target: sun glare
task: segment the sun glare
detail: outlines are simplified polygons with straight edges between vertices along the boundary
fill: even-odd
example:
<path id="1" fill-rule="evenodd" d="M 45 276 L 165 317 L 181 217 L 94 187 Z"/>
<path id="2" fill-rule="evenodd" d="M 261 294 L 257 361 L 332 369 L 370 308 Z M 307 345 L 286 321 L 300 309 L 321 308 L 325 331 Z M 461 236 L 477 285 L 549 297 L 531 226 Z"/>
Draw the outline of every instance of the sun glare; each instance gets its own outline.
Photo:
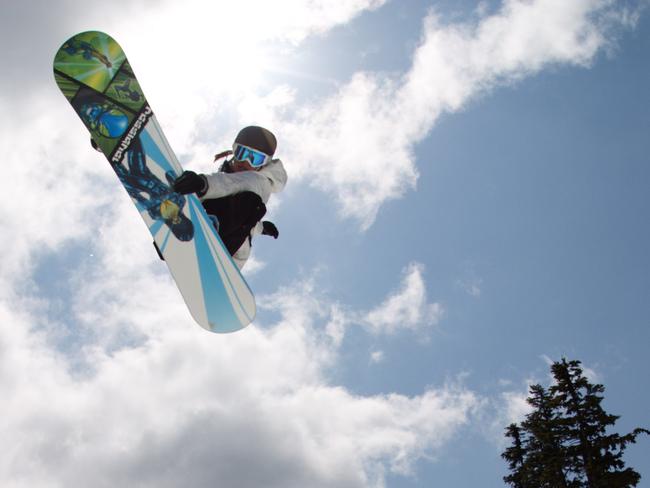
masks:
<path id="1" fill-rule="evenodd" d="M 137 40 L 137 46 L 128 46 L 129 53 L 137 50 L 149 69 L 156 71 L 158 80 L 168 85 L 186 85 L 190 90 L 197 89 L 202 91 L 208 86 L 219 92 L 238 93 L 249 92 L 264 82 L 265 66 L 272 62 L 272 51 L 267 46 L 271 36 L 268 22 L 261 26 L 260 15 L 249 16 L 241 5 L 220 2 L 214 5 L 190 1 L 165 5 L 154 18 L 146 18 L 146 37 L 136 34 L 143 31 L 142 19 L 133 26 L 133 39 Z M 155 50 L 151 46 L 151 39 L 155 39 Z M 175 26 L 170 30 L 170 18 Z"/>

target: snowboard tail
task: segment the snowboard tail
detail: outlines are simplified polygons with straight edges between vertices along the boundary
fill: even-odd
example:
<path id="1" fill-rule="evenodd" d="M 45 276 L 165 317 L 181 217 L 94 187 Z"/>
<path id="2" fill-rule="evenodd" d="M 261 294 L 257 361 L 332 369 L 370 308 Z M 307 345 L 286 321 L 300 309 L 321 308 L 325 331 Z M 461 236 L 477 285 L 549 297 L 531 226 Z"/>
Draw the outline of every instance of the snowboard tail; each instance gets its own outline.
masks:
<path id="1" fill-rule="evenodd" d="M 182 173 L 182 169 L 166 139 L 122 49 L 117 42 L 105 33 L 90 31 L 78 34 L 66 41 L 56 53 L 54 63 L 55 81 L 90 133 L 91 137 L 108 160 L 150 231 L 193 317 L 202 327 L 215 332 L 231 332 L 243 328 L 253 320 L 256 310 L 254 296 L 219 237 L 201 203 L 195 195 L 182 195 L 173 191 L 170 184 Z"/>

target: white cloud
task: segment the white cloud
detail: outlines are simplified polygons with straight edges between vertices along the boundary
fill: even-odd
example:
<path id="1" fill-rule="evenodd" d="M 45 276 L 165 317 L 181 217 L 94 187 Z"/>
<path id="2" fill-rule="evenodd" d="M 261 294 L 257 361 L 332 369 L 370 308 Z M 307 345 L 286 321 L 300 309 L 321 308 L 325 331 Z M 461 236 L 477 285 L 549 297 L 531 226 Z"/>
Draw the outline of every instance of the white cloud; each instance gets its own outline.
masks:
<path id="1" fill-rule="evenodd" d="M 396 334 L 403 331 L 420 332 L 426 339 L 426 332 L 439 323 L 444 314 L 443 306 L 436 302 L 429 302 L 424 277 L 424 265 L 414 262 L 403 269 L 401 282 L 398 288 L 390 293 L 376 306 L 364 311 L 352 310 L 348 305 L 328 300 L 320 300 L 316 294 L 315 275 L 299 284 L 303 292 L 297 295 L 293 288 L 279 290 L 276 294 L 263 298 L 259 305 L 266 308 L 274 308 L 276 303 L 282 303 L 283 309 L 292 311 L 295 316 L 300 316 L 303 321 L 308 321 L 305 310 L 323 319 L 327 318 L 323 333 L 333 345 L 339 346 L 344 339 L 347 329 L 352 326 L 360 326 L 373 335 L 388 334 Z M 383 353 L 380 351 L 372 356 L 379 361 L 383 358 Z"/>
<path id="2" fill-rule="evenodd" d="M 483 279 L 476 274 L 475 267 L 472 263 L 468 262 L 464 264 L 461 274 L 461 277 L 456 280 L 456 286 L 457 286 L 471 296 L 477 298 L 482 295 Z"/>
<path id="3" fill-rule="evenodd" d="M 259 96 L 273 107 L 285 100 L 283 87 L 268 86 L 266 71 L 275 69 L 282 52 L 294 49 L 310 36 L 322 35 L 337 26 L 345 24 L 366 11 L 379 8 L 387 0 L 348 0 L 333 3 L 327 0 L 284 0 L 273 2 L 262 0 L 244 0 L 236 2 L 211 2 L 203 0 L 188 0 L 181 3 L 174 1 L 161 2 L 154 10 L 144 4 L 146 14 L 132 15 L 120 21 L 118 41 L 124 46 L 152 105 L 176 152 L 204 162 L 197 167 L 205 171 L 210 170 L 209 156 L 198 152 L 207 139 L 211 147 L 222 139 L 228 143 L 222 147 L 229 147 L 238 128 L 253 123 L 267 125 L 270 121 L 268 110 L 256 102 Z M 155 41 L 155 48 L 148 42 L 143 42 L 142 32 Z M 175 35 L 169 35 L 170 30 L 177 31 L 181 30 Z M 263 96 L 267 91 L 274 92 L 271 96 Z"/>
<path id="4" fill-rule="evenodd" d="M 394 333 L 402 329 L 414 330 L 433 326 L 438 323 L 443 314 L 443 306 L 438 303 L 428 303 L 425 283 L 422 275 L 423 271 L 423 266 L 417 263 L 412 263 L 405 269 L 401 288 L 386 298 L 384 302 L 364 315 L 361 319 L 361 323 L 373 333 Z"/>
<path id="5" fill-rule="evenodd" d="M 516 423 L 521 422 L 532 409 L 526 400 L 529 394 L 528 390 L 524 391 L 509 391 L 503 392 L 501 396 L 503 403 L 503 418 L 502 425 L 508 425 L 512 423 Z"/>
<path id="6" fill-rule="evenodd" d="M 482 290 L 481 291 L 482 280 L 479 278 L 472 278 L 474 279 L 462 280 L 458 280 L 457 283 L 466 293 L 473 297 L 480 297 Z"/>
<path id="7" fill-rule="evenodd" d="M 502 391 L 496 393 L 488 399 L 485 399 L 482 410 L 478 416 L 482 419 L 476 422 L 486 439 L 496 446 L 499 450 L 503 450 L 508 442 L 504 435 L 505 428 L 512 423 L 518 423 L 524 420 L 526 414 L 530 412 L 531 408 L 527 401 L 529 386 L 536 383 L 535 379 L 529 378 L 524 381 L 518 381 L 514 386 L 512 381 L 503 379 L 499 381 Z"/>
<path id="8" fill-rule="evenodd" d="M 3 241 L 0 256 L 0 267 L 4 281 L 14 274 L 25 276 L 25 271 L 35 264 L 34 255 L 54 250 L 67 241 L 74 239 L 88 238 L 94 227 L 89 217 L 116 195 L 119 187 L 107 184 L 108 180 L 113 183 L 112 171 L 104 159 L 90 149 L 89 138 L 81 136 L 83 130 L 80 121 L 74 121 L 77 138 L 65 137 L 63 127 L 49 113 L 58 113 L 60 104 L 49 98 L 34 93 L 33 99 L 18 112 L 0 122 L 0 130 L 3 136 L 0 140 L 5 178 L 4 195 L 4 207 L 0 217 L 0 224 L 4 235 L 12 237 Z M 10 108 L 8 101 L 0 99 L 0 108 Z M 75 117 L 70 109 L 70 121 Z"/>
<path id="9" fill-rule="evenodd" d="M 337 195 L 344 216 L 357 218 L 364 229 L 371 225 L 381 205 L 415 187 L 418 176 L 414 153 L 415 147 L 432 128 L 441 113 L 458 111 L 474 98 L 500 85 L 506 85 L 531 75 L 550 65 L 570 65 L 587 66 L 603 48 L 609 48 L 616 39 L 617 28 L 633 26 L 644 3 L 634 7 L 624 7 L 610 0 L 578 0 L 569 2 L 558 0 L 507 0 L 496 14 L 482 18 L 477 23 L 444 25 L 434 10 L 424 19 L 421 41 L 414 52 L 411 68 L 400 77 L 359 71 L 333 96 L 286 115 L 278 115 L 274 124 L 286 142 L 288 160 L 293 162 L 292 171 L 306 178 L 325 192 Z M 435 165 L 435 155 L 419 163 Z"/>
<path id="10" fill-rule="evenodd" d="M 511 424 L 523 421 L 525 417 L 532 409 L 527 402 L 528 389 L 520 391 L 505 391 L 491 401 L 490 407 L 493 412 L 490 419 L 483 424 L 484 433 L 491 442 L 501 450 L 505 448 L 508 442 L 504 435 L 505 428 Z"/>
<path id="11" fill-rule="evenodd" d="M 600 376 L 596 370 L 588 367 L 583 364 L 581 364 L 581 368 L 583 371 L 584 376 L 588 379 L 589 382 L 593 383 L 597 383 L 601 381 Z"/>
<path id="12" fill-rule="evenodd" d="M 380 350 L 375 350 L 371 352 L 370 357 L 370 362 L 376 364 L 382 362 L 385 360 L 385 355 L 384 351 Z"/>
<path id="13" fill-rule="evenodd" d="M 282 310 L 291 312 L 291 316 L 300 318 L 303 323 L 309 323 L 315 315 L 326 322 L 322 334 L 333 346 L 338 347 L 342 342 L 349 327 L 360 326 L 373 335 L 385 334 L 390 335 L 405 331 L 425 333 L 440 322 L 444 314 L 444 309 L 440 303 L 428 301 L 425 281 L 423 276 L 424 268 L 422 264 L 414 262 L 403 269 L 401 282 L 398 288 L 390 293 L 376 306 L 368 310 L 351 310 L 350 306 L 318 296 L 316 282 L 317 273 L 301 282 L 295 287 L 281 288 L 274 294 L 261 298 L 258 303 L 262 308 L 276 309 L 280 303 Z M 384 354 L 380 351 L 373 355 L 379 361 Z"/>
<path id="14" fill-rule="evenodd" d="M 262 271 L 268 264 L 264 262 L 257 259 L 252 254 L 247 262 L 245 268 L 243 272 L 245 277 L 249 277 Z"/>
<path id="15" fill-rule="evenodd" d="M 382 486 L 386 473 L 410 474 L 417 459 L 433 457 L 470 419 L 480 402 L 476 395 L 457 384 L 446 384 L 411 397 L 396 394 L 360 396 L 327 381 L 329 367 L 333 365 L 341 342 L 320 331 L 337 320 L 339 306 L 319 296 L 313 279 L 260 299 L 261 306 L 274 309 L 279 315 L 277 321 L 262 327 L 254 325 L 236 334 L 222 336 L 205 332 L 190 321 L 173 285 L 160 277 L 152 250 L 140 245 L 109 270 L 99 263 L 78 279 L 85 290 L 78 299 L 85 303 L 72 310 L 68 320 L 78 320 L 81 327 L 96 327 L 96 335 L 85 335 L 76 354 L 62 356 L 51 342 L 54 325 L 36 333 L 32 324 L 49 320 L 35 311 L 27 313 L 22 303 L 0 302 L 0 382 L 5 400 L 0 403 L 0 448 L 5 454 L 0 464 L 0 483 L 4 486 L 113 486 L 120 484 L 144 486 L 204 486 L 217 482 L 229 486 Z M 118 219 L 105 232 L 96 255 L 113 260 L 110 233 L 134 224 Z M 153 263 L 133 273 L 133 263 L 145 261 L 144 252 L 152 253 Z M 136 341 L 115 340 L 117 332 Z"/>

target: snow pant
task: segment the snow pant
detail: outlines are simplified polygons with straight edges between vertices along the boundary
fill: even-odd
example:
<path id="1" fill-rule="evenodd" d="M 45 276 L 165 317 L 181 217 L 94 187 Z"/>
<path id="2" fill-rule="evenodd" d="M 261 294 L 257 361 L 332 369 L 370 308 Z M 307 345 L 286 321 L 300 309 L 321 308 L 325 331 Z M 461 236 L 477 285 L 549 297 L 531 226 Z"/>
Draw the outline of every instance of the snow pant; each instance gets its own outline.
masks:
<path id="1" fill-rule="evenodd" d="M 252 192 L 247 191 L 219 198 L 204 200 L 202 203 L 207 213 L 216 217 L 219 221 L 218 234 L 232 257 L 247 239 L 251 240 L 251 231 L 266 213 L 266 207 L 260 196 Z"/>

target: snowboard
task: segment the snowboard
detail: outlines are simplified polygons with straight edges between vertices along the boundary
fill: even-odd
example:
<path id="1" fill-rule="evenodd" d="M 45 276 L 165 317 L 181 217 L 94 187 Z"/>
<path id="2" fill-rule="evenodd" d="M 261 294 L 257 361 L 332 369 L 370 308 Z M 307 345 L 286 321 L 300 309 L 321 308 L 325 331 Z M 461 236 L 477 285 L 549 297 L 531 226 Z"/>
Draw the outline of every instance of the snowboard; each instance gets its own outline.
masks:
<path id="1" fill-rule="evenodd" d="M 148 228 L 194 320 L 206 330 L 223 333 L 239 330 L 251 322 L 256 314 L 255 297 L 217 234 L 212 221 L 195 195 L 182 195 L 173 191 L 171 184 L 183 171 L 148 103 L 122 48 L 107 34 L 95 30 L 77 34 L 63 43 L 54 58 L 54 75 L 57 85 L 89 131 L 92 139 L 107 159 Z M 127 240 L 129 236 L 115 236 Z"/>

